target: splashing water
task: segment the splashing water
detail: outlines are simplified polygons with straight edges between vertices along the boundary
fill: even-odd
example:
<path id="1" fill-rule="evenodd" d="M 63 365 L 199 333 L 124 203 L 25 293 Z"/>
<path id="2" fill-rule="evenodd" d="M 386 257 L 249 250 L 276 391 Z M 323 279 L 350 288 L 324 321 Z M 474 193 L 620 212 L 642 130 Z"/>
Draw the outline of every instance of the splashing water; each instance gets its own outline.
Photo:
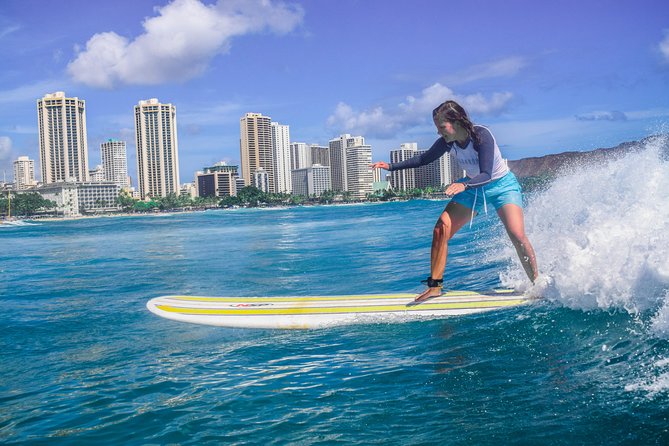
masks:
<path id="1" fill-rule="evenodd" d="M 625 156 L 601 165 L 571 166 L 570 170 L 564 172 L 544 191 L 533 196 L 526 210 L 526 224 L 528 235 L 537 253 L 540 270 L 543 276 L 539 282 L 544 296 L 568 307 L 587 310 L 597 308 L 609 310 L 623 309 L 633 314 L 648 311 L 656 311 L 651 323 L 651 329 L 659 334 L 669 335 L 669 162 L 665 159 L 669 149 L 669 139 L 666 135 L 647 138 Z M 506 285 L 519 287 L 525 278 L 515 269 L 504 274 L 502 280 Z"/>

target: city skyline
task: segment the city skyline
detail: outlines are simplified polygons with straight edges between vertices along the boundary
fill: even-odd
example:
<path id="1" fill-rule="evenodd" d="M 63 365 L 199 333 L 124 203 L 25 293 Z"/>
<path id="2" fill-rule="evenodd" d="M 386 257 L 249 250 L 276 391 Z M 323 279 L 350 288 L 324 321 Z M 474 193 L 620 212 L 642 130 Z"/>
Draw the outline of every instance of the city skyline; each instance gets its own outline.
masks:
<path id="1" fill-rule="evenodd" d="M 430 120 L 431 108 L 452 96 L 468 108 L 474 120 L 492 128 L 507 159 L 515 159 L 564 151 L 609 147 L 665 130 L 669 110 L 666 99 L 669 86 L 669 4 L 657 1 L 605 6 L 593 1 L 546 4 L 524 1 L 499 3 L 482 1 L 455 7 L 427 0 L 414 3 L 338 2 L 234 2 L 189 0 L 105 3 L 5 0 L 0 8 L 0 57 L 9 62 L 0 78 L 0 169 L 11 173 L 13 161 L 20 155 L 39 160 L 36 100 L 57 90 L 86 101 L 89 148 L 95 148 L 111 137 L 128 142 L 128 166 L 135 166 L 133 108 L 138 100 L 155 97 L 179 107 L 179 164 L 188 182 L 194 172 L 222 160 L 239 166 L 239 117 L 248 112 L 260 113 L 291 127 L 291 141 L 322 145 L 342 134 L 362 134 L 373 149 L 373 159 L 388 160 L 389 152 L 406 142 L 417 142 L 420 148 L 428 148 L 436 135 Z M 43 27 L 55 17 L 77 22 L 77 26 Z M 90 167 L 101 163 L 98 150 L 89 150 Z"/>

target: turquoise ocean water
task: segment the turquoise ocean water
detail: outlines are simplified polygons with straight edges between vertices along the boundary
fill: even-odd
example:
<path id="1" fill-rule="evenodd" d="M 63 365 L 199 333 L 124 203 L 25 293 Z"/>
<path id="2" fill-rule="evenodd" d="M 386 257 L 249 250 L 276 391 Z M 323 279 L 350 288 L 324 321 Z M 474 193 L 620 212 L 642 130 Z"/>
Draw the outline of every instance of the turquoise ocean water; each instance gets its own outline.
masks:
<path id="1" fill-rule="evenodd" d="M 543 276 L 540 284 L 526 291 L 546 297 L 533 305 L 477 315 L 440 320 L 354 325 L 311 331 L 242 330 L 191 325 L 157 318 L 145 309 L 147 299 L 166 294 L 275 296 L 419 291 L 428 272 L 431 229 L 445 202 L 431 201 L 287 209 L 213 211 L 201 213 L 45 222 L 0 228 L 0 444 L 236 444 L 240 445 L 419 444 L 669 444 L 669 217 L 667 141 L 660 138 L 645 143 L 638 152 L 599 168 L 573 168 L 545 190 L 528 195 L 527 229 L 538 255 Z M 483 290 L 501 286 L 528 287 L 515 255 L 493 212 L 478 218 L 453 239 L 446 278 L 448 288 Z"/>

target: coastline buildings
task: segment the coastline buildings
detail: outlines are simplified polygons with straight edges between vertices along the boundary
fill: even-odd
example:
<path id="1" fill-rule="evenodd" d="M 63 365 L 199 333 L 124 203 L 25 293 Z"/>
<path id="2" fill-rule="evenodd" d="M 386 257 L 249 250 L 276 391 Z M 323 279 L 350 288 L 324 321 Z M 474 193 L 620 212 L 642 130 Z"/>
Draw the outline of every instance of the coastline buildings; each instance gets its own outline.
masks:
<path id="1" fill-rule="evenodd" d="M 104 172 L 103 167 L 102 165 L 98 165 L 94 168 L 96 169 L 89 170 L 89 181 L 98 183 L 100 182 L 104 182 L 105 180 Z"/>
<path id="2" fill-rule="evenodd" d="M 282 125 L 276 122 L 271 122 L 271 131 L 275 178 L 275 190 L 279 193 L 291 193 L 292 189 L 291 181 L 290 150 L 290 133 L 288 125 Z"/>
<path id="3" fill-rule="evenodd" d="M 237 196 L 238 166 L 229 166 L 223 162 L 218 162 L 214 166 L 204 168 L 204 172 L 197 172 L 195 180 L 197 197 L 210 197 Z"/>
<path id="4" fill-rule="evenodd" d="M 32 188 L 36 185 L 34 166 L 34 160 L 32 160 L 26 156 L 19 156 L 17 160 L 15 160 L 13 164 L 14 170 L 14 178 L 15 190 L 19 191 Z"/>
<path id="5" fill-rule="evenodd" d="M 92 213 L 114 211 L 120 210 L 120 206 L 116 203 L 116 199 L 119 195 L 121 189 L 118 185 L 111 182 L 102 182 L 98 183 L 90 182 L 57 182 L 42 186 L 37 190 L 43 198 L 56 202 L 59 212 L 62 212 L 64 217 L 74 217 Z"/>
<path id="6" fill-rule="evenodd" d="M 328 144 L 330 161 L 332 184 L 333 191 L 348 191 L 347 185 L 348 183 L 347 176 L 347 160 L 346 149 L 350 147 L 364 145 L 364 137 L 360 136 L 353 137 L 349 134 L 342 134 L 337 138 L 331 139 Z"/>
<path id="7" fill-rule="evenodd" d="M 365 137 L 343 134 L 330 140 L 327 146 L 290 142 L 290 127 L 276 122 L 259 113 L 247 113 L 240 118 L 240 138 L 241 178 L 235 166 L 213 166 L 197 173 L 193 183 L 180 186 L 176 113 L 176 106 L 154 99 L 140 100 L 134 108 L 137 154 L 138 198 L 144 199 L 182 193 L 191 195 L 214 196 L 236 195 L 237 191 L 246 186 L 254 186 L 265 192 L 319 195 L 324 191 L 344 192 L 344 196 L 361 200 L 376 189 L 385 188 L 390 177 L 395 188 L 408 189 L 446 184 L 462 175 L 449 157 L 442 157 L 438 162 L 416 169 L 390 173 L 384 182 L 380 170 L 371 170 L 371 146 L 365 144 Z M 39 126 L 40 159 L 45 185 L 65 183 L 72 184 L 112 183 L 130 190 L 130 179 L 128 175 L 126 142 L 111 139 L 100 144 L 102 165 L 88 171 L 85 101 L 75 98 L 68 98 L 63 91 L 44 95 L 37 103 Z M 34 177 L 34 162 L 22 156 L 15 164 L 16 187 L 20 189 L 36 183 Z M 99 194 L 77 188 L 75 192 L 83 197 L 81 212 L 102 209 L 109 200 Z M 391 151 L 391 162 L 398 162 L 420 153 L 416 143 L 401 144 L 399 151 Z M 292 183 L 293 178 L 301 184 L 296 191 Z M 69 195 L 61 190 L 60 195 Z M 80 212 L 73 208 L 71 213 Z"/>
<path id="8" fill-rule="evenodd" d="M 270 193 L 271 191 L 270 187 L 271 185 L 270 173 L 263 168 L 259 166 L 255 171 L 253 175 L 253 186 L 265 193 Z"/>
<path id="9" fill-rule="evenodd" d="M 441 157 L 437 160 L 430 164 L 425 166 L 421 166 L 417 171 L 417 187 L 422 188 L 433 186 L 440 186 L 447 185 L 463 177 L 464 173 L 453 153 L 448 153 Z"/>
<path id="10" fill-rule="evenodd" d="M 191 183 L 185 183 L 181 184 L 179 194 L 179 196 L 187 196 L 191 198 L 191 199 L 197 197 L 196 186 L 194 182 L 189 182 Z"/>
<path id="11" fill-rule="evenodd" d="M 240 154 L 242 173 L 245 185 L 267 185 L 267 192 L 275 192 L 274 167 L 272 143 L 271 118 L 258 113 L 246 113 L 240 120 Z M 262 174 L 258 176 L 256 174 L 257 170 L 262 168 Z M 263 180 L 265 175 L 267 176 L 267 181 Z"/>
<path id="12" fill-rule="evenodd" d="M 416 169 L 404 169 L 390 172 L 391 183 L 392 189 L 403 190 L 408 190 L 416 188 Z M 398 150 L 390 150 L 390 163 L 395 163 L 402 162 L 417 155 L 418 154 L 417 143 L 403 143 Z"/>
<path id="13" fill-rule="evenodd" d="M 370 166 L 372 162 L 372 150 L 370 145 L 355 145 L 350 147 L 346 148 L 346 176 L 347 180 L 346 187 L 346 191 L 350 192 L 352 197 L 361 200 L 373 192 L 373 172 Z"/>
<path id="14" fill-rule="evenodd" d="M 102 163 L 104 174 L 104 180 L 114 182 L 124 189 L 128 189 L 130 185 L 128 177 L 127 160 L 126 142 L 113 139 L 109 139 L 100 145 L 100 150 Z"/>
<path id="15" fill-rule="evenodd" d="M 431 163 L 414 169 L 405 169 L 390 172 L 391 185 L 394 189 L 401 190 L 410 190 L 416 188 L 439 187 L 446 185 L 462 177 L 464 173 L 458 164 L 454 154 L 448 153 Z M 391 150 L 390 155 L 390 162 L 395 163 L 403 161 L 426 152 L 426 150 L 418 150 L 417 143 L 405 143 L 400 145 L 400 150 Z"/>
<path id="16" fill-rule="evenodd" d="M 310 144 L 310 153 L 312 166 L 318 164 L 322 166 L 329 166 L 330 164 L 329 147 L 321 146 L 317 144 Z"/>
<path id="17" fill-rule="evenodd" d="M 290 144 L 290 162 L 291 170 L 303 169 L 308 167 L 312 165 L 311 152 L 310 147 L 305 143 L 296 142 Z"/>
<path id="18" fill-rule="evenodd" d="M 331 190 L 330 167 L 317 164 L 304 168 L 292 170 L 293 195 L 312 196 L 310 197 L 319 196 L 326 191 Z"/>
<path id="19" fill-rule="evenodd" d="M 64 91 L 47 94 L 41 99 L 37 100 L 38 124 L 38 131 L 41 177 L 43 184 L 67 181 L 76 181 L 85 182 L 88 178 L 88 158 L 86 124 L 85 101 L 77 98 L 66 98 Z"/>
<path id="20" fill-rule="evenodd" d="M 180 189 L 176 113 L 176 107 L 171 104 L 160 103 L 156 97 L 148 100 L 141 100 L 135 107 L 135 125 L 137 156 L 138 185 L 141 199 L 149 197 L 164 197 L 172 193 L 178 194 Z"/>

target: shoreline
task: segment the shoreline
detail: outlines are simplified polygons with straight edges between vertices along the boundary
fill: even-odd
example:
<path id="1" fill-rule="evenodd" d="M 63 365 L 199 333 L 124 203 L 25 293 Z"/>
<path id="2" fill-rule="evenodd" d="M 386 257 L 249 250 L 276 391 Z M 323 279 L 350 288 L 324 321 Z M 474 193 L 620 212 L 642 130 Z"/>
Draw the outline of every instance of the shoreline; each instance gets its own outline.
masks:
<path id="1" fill-rule="evenodd" d="M 288 205 L 271 206 L 235 207 L 223 208 L 219 207 L 202 209 L 174 210 L 155 212 L 127 212 L 111 213 L 61 217 L 47 216 L 49 217 L 12 217 L 11 222 L 50 222 L 71 221 L 88 219 L 107 218 L 136 217 L 164 217 L 176 214 L 188 214 L 212 211 L 234 211 L 242 209 L 249 210 L 253 209 L 258 210 L 275 210 L 299 208 L 320 207 L 375 205 L 386 203 L 401 202 L 410 201 L 418 199 L 434 200 L 431 198 L 411 198 L 413 199 L 401 200 L 375 201 L 359 202 L 335 203 Z M 14 224 L 0 219 L 0 225 L 5 224 Z"/>

